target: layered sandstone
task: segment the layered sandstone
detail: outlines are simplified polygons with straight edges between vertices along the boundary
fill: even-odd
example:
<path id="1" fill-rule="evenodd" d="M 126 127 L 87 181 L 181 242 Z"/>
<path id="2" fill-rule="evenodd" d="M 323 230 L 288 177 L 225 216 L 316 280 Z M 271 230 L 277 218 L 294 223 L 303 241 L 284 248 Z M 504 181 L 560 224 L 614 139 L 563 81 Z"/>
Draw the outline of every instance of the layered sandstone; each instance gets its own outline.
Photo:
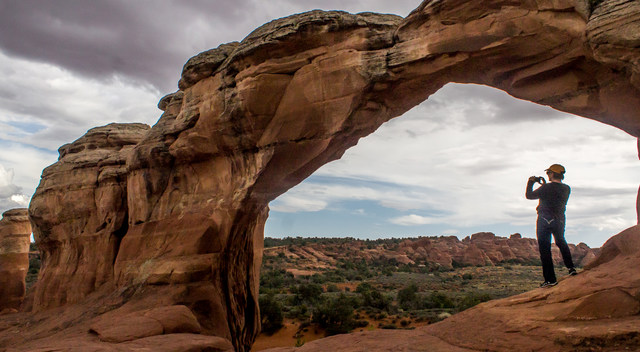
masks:
<path id="1" fill-rule="evenodd" d="M 25 280 L 29 266 L 29 252 L 31 231 L 31 227 L 28 216 L 27 209 L 13 209 L 4 212 L 0 221 L 0 312 L 19 309 L 26 292 L 26 287 Z"/>
<path id="2" fill-rule="evenodd" d="M 239 350 L 246 350 L 259 331 L 258 304 L 259 267 L 261 262 L 263 229 L 268 213 L 267 203 L 329 161 L 338 158 L 346 148 L 355 144 L 363 128 L 371 132 L 382 122 L 371 118 L 376 112 L 362 113 L 354 122 L 352 113 L 362 100 L 362 91 L 367 84 L 366 73 L 361 64 L 366 51 L 392 45 L 392 31 L 400 21 L 400 17 L 374 14 L 354 15 L 337 12 L 314 11 L 269 23 L 250 34 L 241 44 L 225 46 L 196 56 L 185 65 L 179 92 L 164 98 L 160 105 L 165 111 L 159 122 L 135 149 L 128 163 L 130 169 L 128 179 L 130 227 L 121 245 L 114 269 L 118 286 L 141 282 L 179 286 L 197 282 L 201 290 L 208 292 L 205 312 L 199 317 L 212 322 L 204 325 L 206 331 L 230 339 Z"/>
<path id="3" fill-rule="evenodd" d="M 43 170 L 41 181 L 31 201 L 29 208 L 34 236 L 41 253 L 42 265 L 35 291 L 33 306 L 37 310 L 79 301 L 100 286 L 113 279 L 113 264 L 120 246 L 120 242 L 128 228 L 128 217 L 126 183 L 127 175 L 126 157 L 147 132 L 150 126 L 142 124 L 112 124 L 91 129 L 82 137 L 72 143 L 59 147 L 59 161 Z"/>
<path id="4" fill-rule="evenodd" d="M 46 169 L 29 209 L 36 239 L 43 252 L 43 267 L 34 297 L 34 309 L 46 315 L 45 308 L 70 310 L 74 301 L 92 313 L 66 320 L 78 340 L 84 336 L 76 327 L 105 312 L 97 296 L 108 296 L 116 301 L 108 306 L 116 316 L 160 306 L 185 305 L 199 321 L 203 333 L 230 340 L 238 351 L 248 351 L 259 329 L 257 301 L 263 230 L 270 202 L 377 129 L 383 123 L 423 101 L 448 82 L 485 84 L 505 90 L 511 95 L 616 126 L 636 137 L 640 135 L 640 86 L 637 80 L 640 54 L 637 38 L 638 1 L 609 0 L 592 10 L 586 0 L 490 0 L 484 1 L 426 0 L 406 18 L 388 15 L 314 11 L 272 21 L 254 31 L 240 43 L 231 43 L 198 55 L 186 62 L 178 91 L 161 99 L 162 118 L 149 130 L 140 125 L 112 125 L 92 130 L 81 139 L 60 149 L 60 161 Z M 17 344 L 28 340 L 32 348 L 39 342 L 24 331 L 0 341 Z M 127 343 L 149 339 L 166 342 L 170 335 L 154 335 Z M 464 255 L 477 258 L 482 249 L 476 244 Z M 38 330 L 38 339 L 48 335 L 44 327 Z M 104 349 L 120 348 L 103 341 Z M 602 270 L 619 270 L 605 264 Z M 484 341 L 474 340 L 482 349 Z"/>
<path id="5" fill-rule="evenodd" d="M 575 1 L 492 1 L 486 2 L 426 1 L 405 20 L 392 16 L 315 11 L 273 21 L 254 31 L 240 43 L 229 44 L 194 57 L 185 65 L 179 91 L 164 98 L 160 105 L 166 112 L 147 138 L 137 146 L 130 162 L 129 186 L 132 224 L 114 268 L 119 286 L 141 281 L 177 284 L 200 281 L 219 297 L 211 300 L 211 316 L 226 316 L 230 326 L 223 336 L 230 336 L 238 349 L 249 344 L 257 330 L 256 310 L 257 278 L 262 232 L 268 203 L 329 161 L 339 158 L 345 150 L 386 121 L 412 108 L 448 82 L 480 83 L 498 87 L 515 96 L 609 123 L 638 136 L 640 123 L 636 116 L 640 103 L 630 72 L 617 69 L 595 56 L 587 42 L 587 14 Z M 470 245 L 459 259 L 480 264 L 490 260 L 477 245 Z M 187 225 L 181 234 L 172 230 L 178 223 Z M 636 52 L 632 43 L 627 43 L 628 56 Z M 612 28 L 606 28 L 607 35 L 621 35 Z M 153 246 L 145 246 L 151 232 Z"/>

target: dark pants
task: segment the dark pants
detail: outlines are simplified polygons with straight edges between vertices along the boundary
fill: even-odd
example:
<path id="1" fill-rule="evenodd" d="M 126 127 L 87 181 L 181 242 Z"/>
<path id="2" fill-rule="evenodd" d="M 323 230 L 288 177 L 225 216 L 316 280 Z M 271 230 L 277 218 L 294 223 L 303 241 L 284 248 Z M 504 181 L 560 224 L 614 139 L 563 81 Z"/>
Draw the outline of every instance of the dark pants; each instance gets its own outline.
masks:
<path id="1" fill-rule="evenodd" d="M 567 268 L 573 268 L 574 266 L 571 255 L 570 250 L 564 237 L 565 224 L 563 219 L 551 218 L 549 219 L 539 214 L 537 222 L 537 235 L 540 257 L 542 263 L 544 280 L 550 282 L 557 282 L 554 269 L 551 251 L 551 235 L 553 235 L 556 244 L 560 250 L 564 263 Z"/>

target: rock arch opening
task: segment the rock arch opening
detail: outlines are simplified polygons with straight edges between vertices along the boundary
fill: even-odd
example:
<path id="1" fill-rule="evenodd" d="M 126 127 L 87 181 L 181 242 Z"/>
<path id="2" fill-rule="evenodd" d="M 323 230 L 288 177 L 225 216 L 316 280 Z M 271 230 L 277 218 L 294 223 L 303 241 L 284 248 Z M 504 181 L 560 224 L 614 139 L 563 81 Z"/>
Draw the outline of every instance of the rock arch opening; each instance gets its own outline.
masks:
<path id="1" fill-rule="evenodd" d="M 574 188 L 568 210 L 567 239 L 572 243 L 584 242 L 593 247 L 600 247 L 610 236 L 635 224 L 636 176 L 639 166 L 635 149 L 636 140 L 618 129 L 543 106 L 516 99 L 499 90 L 479 85 L 448 84 L 415 108 L 381 126 L 377 131 L 362 139 L 341 158 L 322 167 L 304 181 L 270 203 L 270 213 L 266 223 L 265 237 L 339 237 L 374 238 L 457 235 L 461 238 L 474 233 L 488 231 L 504 236 L 518 232 L 527 237 L 535 237 L 535 204 L 523 198 L 524 185 L 529 174 L 540 173 L 555 160 L 563 163 L 571 170 L 566 181 Z"/>

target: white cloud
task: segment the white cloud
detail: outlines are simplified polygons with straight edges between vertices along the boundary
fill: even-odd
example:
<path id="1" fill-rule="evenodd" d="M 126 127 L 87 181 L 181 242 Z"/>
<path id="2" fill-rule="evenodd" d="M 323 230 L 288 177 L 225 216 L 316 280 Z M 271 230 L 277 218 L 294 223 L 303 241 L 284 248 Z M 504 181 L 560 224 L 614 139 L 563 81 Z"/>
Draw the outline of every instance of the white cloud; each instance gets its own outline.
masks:
<path id="1" fill-rule="evenodd" d="M 26 207 L 29 203 L 30 197 L 27 196 L 23 194 L 15 194 L 10 197 L 10 200 L 24 207 Z"/>
<path id="2" fill-rule="evenodd" d="M 1 213 L 9 209 L 27 206 L 29 197 L 21 193 L 21 188 L 14 184 L 14 170 L 10 168 L 8 170 L 0 163 L 0 213 Z"/>
<path id="3" fill-rule="evenodd" d="M 0 167 L 0 187 L 8 187 L 12 185 L 13 178 L 15 173 L 13 169 L 5 169 L 1 164 Z"/>
<path id="4" fill-rule="evenodd" d="M 436 219 L 422 216 L 414 214 L 409 214 L 411 215 L 402 216 L 394 218 L 389 219 L 390 222 L 398 225 L 407 226 L 423 225 L 436 223 L 440 222 Z"/>
<path id="5" fill-rule="evenodd" d="M 298 212 L 320 211 L 326 208 L 328 203 L 325 201 L 310 198 L 306 197 L 299 197 L 292 195 L 284 198 L 279 202 L 270 205 L 270 209 L 274 211 L 285 212 L 289 213 Z"/>
<path id="6" fill-rule="evenodd" d="M 0 86 L 5 94 L 0 94 L 0 123 L 3 127 L 11 126 L 0 130 L 0 140 L 17 142 L 51 150 L 55 150 L 63 144 L 68 143 L 80 137 L 90 128 L 114 122 L 139 122 L 154 124 L 162 112 L 156 106 L 161 94 L 156 89 L 117 77 L 104 81 L 86 79 L 52 65 L 11 58 L 0 52 L 0 65 L 6 68 L 6 73 L 0 76 Z"/>
<path id="7" fill-rule="evenodd" d="M 497 90 L 479 86 L 448 85 L 425 102 L 401 117 L 391 120 L 370 136 L 362 139 L 339 160 L 322 167 L 314 175 L 328 179 L 335 178 L 335 184 L 315 185 L 316 193 L 311 193 L 307 181 L 280 197 L 285 199 L 291 191 L 299 197 L 320 195 L 329 207 L 337 202 L 353 199 L 365 199 L 386 207 L 406 212 L 404 216 L 394 216 L 394 222 L 418 224 L 426 220 L 416 216 L 416 211 L 437 213 L 439 222 L 464 227 L 508 223 L 519 226 L 535 223 L 535 208 L 538 202 L 524 199 L 526 179 L 532 175 L 544 175 L 543 170 L 553 163 L 563 163 L 568 170 L 565 181 L 573 188 L 567 211 L 568 228 L 595 233 L 604 228 L 612 235 L 636 223 L 635 204 L 637 189 L 637 175 L 640 169 L 637 159 L 636 139 L 621 131 L 594 121 L 558 112 L 549 108 L 517 100 Z M 493 122 L 511 118 L 503 112 L 516 113 L 520 107 L 526 116 L 514 116 L 515 121 L 508 123 L 470 121 L 478 103 Z M 494 101 L 482 101 L 483 97 L 495 99 L 494 95 L 505 96 L 499 109 Z M 364 183 L 340 184 L 344 179 L 359 180 Z M 470 100 L 467 94 L 475 94 L 476 98 Z"/>

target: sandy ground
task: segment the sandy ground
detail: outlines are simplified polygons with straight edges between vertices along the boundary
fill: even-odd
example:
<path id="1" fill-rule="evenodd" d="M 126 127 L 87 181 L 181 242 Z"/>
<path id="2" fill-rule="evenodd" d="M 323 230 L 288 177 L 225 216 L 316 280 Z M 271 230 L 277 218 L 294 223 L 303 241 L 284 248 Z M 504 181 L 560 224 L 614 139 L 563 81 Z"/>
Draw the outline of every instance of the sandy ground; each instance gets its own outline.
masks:
<path id="1" fill-rule="evenodd" d="M 292 347 L 296 346 L 296 343 L 305 343 L 325 337 L 324 331 L 319 331 L 312 326 L 305 329 L 308 331 L 302 331 L 298 334 L 299 323 L 291 321 L 284 321 L 284 327 L 271 336 L 267 336 L 266 334 L 260 334 L 256 340 L 252 348 L 252 351 L 258 351 L 275 347 Z"/>
<path id="2" fill-rule="evenodd" d="M 302 344 L 325 337 L 324 331 L 312 325 L 299 332 L 298 329 L 300 323 L 295 321 L 287 320 L 284 323 L 284 327 L 271 336 L 264 334 L 260 334 L 252 347 L 252 351 L 258 351 L 278 347 L 294 347 L 298 344 Z M 369 326 L 362 328 L 357 328 L 351 332 L 359 332 L 371 330 L 376 330 L 380 324 L 386 324 L 391 323 L 392 317 L 382 320 L 364 319 L 369 321 Z M 427 322 L 418 322 L 412 321 L 409 327 L 416 327 L 430 324 Z"/>

